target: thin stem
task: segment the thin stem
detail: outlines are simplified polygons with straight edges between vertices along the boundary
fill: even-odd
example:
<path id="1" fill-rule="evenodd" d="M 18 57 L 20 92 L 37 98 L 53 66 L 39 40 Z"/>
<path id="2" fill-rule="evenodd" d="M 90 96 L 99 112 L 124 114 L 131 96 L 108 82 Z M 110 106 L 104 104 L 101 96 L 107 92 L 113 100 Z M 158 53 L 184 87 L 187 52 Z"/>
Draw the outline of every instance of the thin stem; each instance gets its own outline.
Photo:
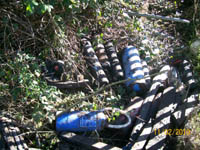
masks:
<path id="1" fill-rule="evenodd" d="M 55 134 L 55 132 L 53 131 L 28 131 L 30 132 L 26 132 L 19 135 L 17 136 L 23 136 L 29 134 L 41 134 L 50 133 Z"/>
<path id="2" fill-rule="evenodd" d="M 167 72 L 168 71 L 164 71 L 157 73 L 147 76 L 144 77 L 140 79 L 126 79 L 115 82 L 112 83 L 102 87 L 100 89 L 88 96 L 83 97 L 81 98 L 77 98 L 73 100 L 76 101 L 73 105 L 72 105 L 66 110 L 68 111 L 72 108 L 77 105 L 83 101 L 92 97 L 105 90 L 115 85 L 121 84 L 126 82 L 129 81 L 133 80 L 134 81 L 133 84 L 137 81 L 143 79 L 145 79 L 151 77 Z"/>
<path id="3" fill-rule="evenodd" d="M 189 25 L 190 21 L 189 20 L 177 18 L 167 17 L 169 16 L 163 16 L 151 14 L 142 14 L 135 12 L 124 12 L 130 15 L 131 16 L 138 16 L 150 18 L 159 19 L 163 20 L 172 21 L 184 23 L 188 23 Z"/>

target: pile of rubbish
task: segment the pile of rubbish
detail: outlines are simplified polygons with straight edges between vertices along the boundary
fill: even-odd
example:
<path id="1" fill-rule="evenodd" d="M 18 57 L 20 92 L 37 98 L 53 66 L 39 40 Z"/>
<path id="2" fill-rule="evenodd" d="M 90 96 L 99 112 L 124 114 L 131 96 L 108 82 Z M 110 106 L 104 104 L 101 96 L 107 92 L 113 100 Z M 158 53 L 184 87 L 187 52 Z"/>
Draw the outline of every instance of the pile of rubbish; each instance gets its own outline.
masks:
<path id="1" fill-rule="evenodd" d="M 140 52 L 134 45 L 129 45 L 124 48 L 121 60 L 114 46 L 112 40 L 106 38 L 105 43 L 97 43 L 94 49 L 90 41 L 87 37 L 83 37 L 81 40 L 85 58 L 91 72 L 96 80 L 95 84 L 101 87 L 114 83 L 122 84 L 127 90 L 127 92 L 135 92 L 136 96 L 131 97 L 128 105 L 124 106 L 124 111 L 118 108 L 108 107 L 100 110 L 92 111 L 68 111 L 57 114 L 55 123 L 56 131 L 60 140 L 59 150 L 69 150 L 71 146 L 86 149 L 106 149 L 126 150 L 137 149 L 146 149 L 151 150 L 168 148 L 170 146 L 166 143 L 171 136 L 189 136 L 191 133 L 191 129 L 184 126 L 190 113 L 194 110 L 198 103 L 197 82 L 194 76 L 191 63 L 182 56 L 177 57 L 173 55 L 160 65 L 160 67 L 153 70 L 143 56 L 141 56 Z M 61 89 L 85 88 L 87 84 L 91 84 L 90 80 L 86 79 L 78 81 L 62 81 L 62 75 L 64 71 L 65 63 L 62 61 L 56 61 L 48 60 L 42 70 L 44 77 L 48 84 L 55 86 Z M 8 118 L 4 118 L 1 123 L 5 140 L 10 147 L 27 149 L 27 146 L 22 136 L 18 136 L 20 132 L 18 128 L 13 125 Z M 93 138 L 89 133 L 96 133 L 97 137 Z M 103 142 L 100 142 L 100 139 L 108 139 Z M 115 120 L 109 121 L 114 115 Z"/>
<path id="2" fill-rule="evenodd" d="M 125 47 L 123 52 L 122 61 L 119 58 L 112 41 L 107 39 L 104 44 L 97 43 L 95 51 L 90 41 L 86 36 L 81 39 L 85 57 L 92 73 L 95 77 L 98 85 L 103 86 L 115 81 L 123 80 L 126 87 L 128 89 L 135 92 L 138 96 L 133 97 L 128 105 L 122 110 L 111 108 L 107 108 L 96 111 L 82 111 L 64 112 L 58 115 L 56 121 L 56 130 L 60 136 L 64 133 L 70 133 L 68 132 L 81 133 L 96 131 L 101 132 L 106 130 L 115 133 L 112 137 L 123 141 L 126 140 L 120 147 L 127 150 L 132 149 L 163 149 L 167 147 L 166 142 L 168 136 L 188 135 L 192 132 L 188 129 L 184 128 L 184 124 L 188 115 L 191 113 L 198 102 L 198 96 L 195 92 L 196 86 L 196 81 L 193 75 L 192 67 L 189 61 L 182 58 L 172 57 L 168 59 L 166 64 L 161 65 L 158 72 L 152 74 L 152 70 L 150 70 L 145 60 L 141 59 L 138 49 L 131 45 Z M 108 120 L 108 112 L 110 111 L 119 112 L 120 114 L 112 125 Z M 73 138 L 71 138 L 71 142 L 73 143 Z M 70 138 L 67 140 L 69 142 Z M 90 146 L 94 148 L 91 144 Z"/>

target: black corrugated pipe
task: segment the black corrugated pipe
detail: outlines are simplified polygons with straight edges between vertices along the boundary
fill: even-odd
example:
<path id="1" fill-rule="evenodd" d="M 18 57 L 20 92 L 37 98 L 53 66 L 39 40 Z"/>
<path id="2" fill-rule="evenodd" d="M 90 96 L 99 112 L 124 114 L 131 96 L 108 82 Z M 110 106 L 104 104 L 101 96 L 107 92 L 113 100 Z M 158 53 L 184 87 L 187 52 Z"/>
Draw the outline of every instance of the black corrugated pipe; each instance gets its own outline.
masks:
<path id="1" fill-rule="evenodd" d="M 100 84 L 101 85 L 108 84 L 109 82 L 109 81 L 99 61 L 92 46 L 90 41 L 85 37 L 82 37 L 81 40 L 81 42 L 83 46 L 84 50 L 84 54 L 86 57 L 86 59 L 88 63 L 91 68 L 91 70 L 94 75 L 97 79 L 97 80 Z"/>
<path id="2" fill-rule="evenodd" d="M 119 60 L 117 56 L 117 53 L 113 44 L 111 40 L 107 40 L 105 44 L 106 53 L 107 53 L 111 66 L 113 78 L 113 80 L 120 80 L 124 78 L 124 74 Z"/>
<path id="3" fill-rule="evenodd" d="M 183 63 L 183 82 L 191 88 L 189 89 L 194 89 L 196 86 L 196 82 L 193 75 L 191 64 L 186 60 L 184 60 Z"/>

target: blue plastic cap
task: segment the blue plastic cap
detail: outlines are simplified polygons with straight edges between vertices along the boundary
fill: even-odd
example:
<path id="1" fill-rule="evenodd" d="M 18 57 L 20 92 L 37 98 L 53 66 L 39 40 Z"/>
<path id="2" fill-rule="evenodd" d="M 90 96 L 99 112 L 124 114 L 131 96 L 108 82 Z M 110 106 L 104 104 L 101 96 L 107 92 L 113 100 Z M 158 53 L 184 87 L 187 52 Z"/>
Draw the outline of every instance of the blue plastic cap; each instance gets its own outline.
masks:
<path id="1" fill-rule="evenodd" d="M 137 84 L 133 85 L 133 90 L 137 92 L 141 90 L 140 86 L 138 85 L 140 84 Z"/>

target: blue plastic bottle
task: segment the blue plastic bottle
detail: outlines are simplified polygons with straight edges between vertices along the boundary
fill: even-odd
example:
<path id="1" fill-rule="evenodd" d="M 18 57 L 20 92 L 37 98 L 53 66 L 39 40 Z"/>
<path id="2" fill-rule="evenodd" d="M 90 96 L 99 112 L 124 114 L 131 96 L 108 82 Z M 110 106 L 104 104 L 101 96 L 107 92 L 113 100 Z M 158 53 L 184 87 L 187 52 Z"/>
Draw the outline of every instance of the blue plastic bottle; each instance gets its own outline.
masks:
<path id="1" fill-rule="evenodd" d="M 124 49 L 123 60 L 123 65 L 125 72 L 125 77 L 126 79 L 130 78 L 131 79 L 135 79 L 133 80 L 128 81 L 125 83 L 127 87 L 131 87 L 135 92 L 141 92 L 145 90 L 146 90 L 146 82 L 144 78 L 144 74 L 143 69 L 141 62 L 141 59 L 140 59 L 138 50 L 133 46 L 128 46 Z M 138 80 L 135 82 L 136 79 L 140 79 L 142 80 Z"/>
<path id="2" fill-rule="evenodd" d="M 98 130 L 102 130 L 107 124 L 107 118 L 103 112 L 101 111 L 94 111 L 90 112 L 86 111 L 76 111 L 72 112 L 64 112 L 57 116 L 56 121 L 56 131 L 59 132 L 65 131 L 70 132 L 81 132 Z"/>

